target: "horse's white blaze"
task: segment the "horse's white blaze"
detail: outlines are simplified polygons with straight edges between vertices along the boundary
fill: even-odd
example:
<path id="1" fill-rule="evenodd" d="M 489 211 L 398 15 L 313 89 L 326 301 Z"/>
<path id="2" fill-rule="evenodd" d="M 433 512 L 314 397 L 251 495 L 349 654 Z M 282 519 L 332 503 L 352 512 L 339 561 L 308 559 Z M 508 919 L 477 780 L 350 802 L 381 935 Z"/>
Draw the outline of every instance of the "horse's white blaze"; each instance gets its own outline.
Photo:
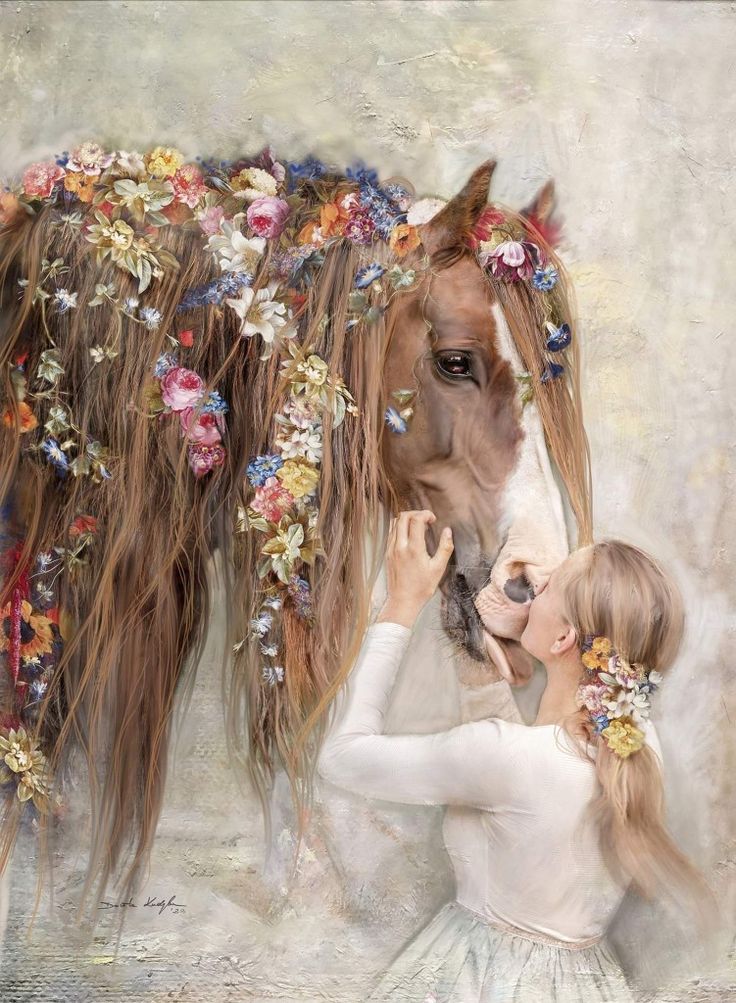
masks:
<path id="1" fill-rule="evenodd" d="M 545 440 L 542 422 L 537 406 L 533 400 L 522 409 L 522 424 L 524 435 L 516 466 L 504 489 L 501 504 L 500 537 L 504 542 L 494 565 L 490 585 L 479 594 L 479 609 L 489 630 L 502 636 L 518 636 L 518 630 L 514 625 L 521 611 L 512 607 L 505 614 L 501 599 L 505 581 L 525 570 L 533 586 L 542 584 L 551 572 L 567 556 L 569 549 L 563 501 L 552 467 Z M 525 371 L 501 306 L 495 303 L 491 307 L 496 327 L 498 352 L 510 363 L 515 376 Z M 496 600 L 484 609 L 484 593 L 491 590 Z M 511 614 L 514 623 L 506 619 Z"/>

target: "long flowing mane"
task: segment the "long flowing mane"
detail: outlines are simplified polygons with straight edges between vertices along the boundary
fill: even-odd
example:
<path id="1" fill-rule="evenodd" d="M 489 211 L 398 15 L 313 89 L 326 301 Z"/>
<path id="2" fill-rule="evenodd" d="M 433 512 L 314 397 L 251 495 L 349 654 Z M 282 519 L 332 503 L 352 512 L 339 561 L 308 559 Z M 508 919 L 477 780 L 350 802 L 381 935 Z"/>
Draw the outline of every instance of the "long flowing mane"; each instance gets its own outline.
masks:
<path id="1" fill-rule="evenodd" d="M 48 757 L 52 805 L 76 748 L 86 756 L 92 811 L 88 890 L 99 896 L 110 876 L 121 875 L 130 888 L 149 854 L 163 800 L 168 742 L 176 698 L 186 692 L 203 646 L 213 596 L 212 561 L 223 569 L 228 637 L 224 678 L 227 731 L 236 759 L 250 772 L 268 815 L 268 790 L 277 767 L 286 768 L 298 807 L 309 803 L 313 764 L 329 706 L 354 661 L 368 616 L 371 590 L 379 567 L 385 514 L 396 507 L 382 457 L 386 400 L 385 361 L 393 338 L 401 337 L 391 309 L 372 286 L 357 318 L 354 302 L 356 272 L 369 261 L 418 271 L 417 286 L 393 291 L 392 296 L 420 295 L 444 263 L 431 260 L 420 245 L 405 253 L 380 240 L 369 247 L 338 237 L 317 253 L 292 261 L 288 282 L 296 358 L 320 357 L 333 384 L 343 379 L 358 412 L 339 419 L 325 411 L 316 525 L 303 528 L 314 536 L 308 609 L 302 595 L 287 593 L 273 607 L 269 638 L 282 654 L 279 680 L 265 672 L 258 625 L 269 590 L 263 572 L 263 537 L 254 528 L 248 470 L 253 458 L 269 454 L 289 383 L 282 352 L 263 359 L 258 338 L 242 337 L 237 315 L 220 298 L 198 294 L 222 281 L 220 269 L 197 226 L 157 217 L 158 275 L 146 298 L 148 314 L 137 302 L 141 280 L 108 256 L 96 260 L 85 223 L 59 204 L 43 204 L 32 212 L 14 212 L 0 233 L 1 378 L 5 415 L 0 463 L 6 562 L 0 606 L 10 623 L 20 587 L 33 589 L 39 554 L 53 648 L 38 700 L 19 709 L 17 695 L 30 693 L 31 677 L 1 692 L 5 730 L 24 724 Z M 539 330 L 545 316 L 539 292 L 490 277 L 538 400 L 549 448 L 568 494 L 583 543 L 591 537 L 589 469 L 580 404 L 576 338 L 568 355 L 566 378 L 540 383 L 545 361 Z M 202 380 L 205 393 L 227 401 L 225 450 L 206 477 L 191 475 L 188 441 L 162 405 L 153 374 L 172 351 Z M 355 177 L 325 173 L 295 179 L 290 196 L 290 232 L 302 232 L 339 193 L 355 191 Z M 535 238 L 560 275 L 554 294 L 562 315 L 573 319 L 570 287 L 558 256 L 528 218 L 503 210 Z M 58 462 L 45 462 L 38 432 L 77 441 L 83 462 L 59 475 Z M 265 290 L 288 256 L 288 244 L 268 241 L 252 277 L 253 291 Z M 4 804 L 0 869 L 6 864 L 22 822 L 26 801 L 9 797 Z M 52 294 L 73 289 L 79 309 L 53 308 Z M 49 814 L 40 812 L 37 819 L 44 832 Z M 363 545 L 366 537 L 377 542 L 369 554 Z M 231 191 L 220 202 L 230 210 Z"/>

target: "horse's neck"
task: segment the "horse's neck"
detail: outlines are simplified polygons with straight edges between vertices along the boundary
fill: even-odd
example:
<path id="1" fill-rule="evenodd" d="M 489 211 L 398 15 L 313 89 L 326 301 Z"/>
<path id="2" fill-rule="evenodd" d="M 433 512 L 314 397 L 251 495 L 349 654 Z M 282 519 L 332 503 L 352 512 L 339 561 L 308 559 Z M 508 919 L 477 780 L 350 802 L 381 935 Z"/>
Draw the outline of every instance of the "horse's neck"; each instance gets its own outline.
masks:
<path id="1" fill-rule="evenodd" d="M 463 722 L 489 717 L 497 717 L 514 721 L 521 720 L 511 689 L 505 681 L 488 680 L 484 669 L 459 650 L 443 631 L 440 616 L 441 596 L 437 592 L 421 613 L 416 625 L 410 646 L 402 663 L 386 720 L 386 731 L 393 733 L 428 733 L 451 728 Z M 377 613 L 386 597 L 386 576 L 382 567 L 372 594 L 372 619 Z"/>

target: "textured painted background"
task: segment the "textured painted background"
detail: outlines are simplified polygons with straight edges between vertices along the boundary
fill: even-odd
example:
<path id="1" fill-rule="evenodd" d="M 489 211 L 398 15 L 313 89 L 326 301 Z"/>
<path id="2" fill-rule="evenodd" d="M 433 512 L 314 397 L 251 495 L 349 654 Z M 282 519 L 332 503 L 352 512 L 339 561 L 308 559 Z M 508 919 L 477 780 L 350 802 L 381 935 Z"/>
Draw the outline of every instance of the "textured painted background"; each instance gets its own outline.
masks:
<path id="1" fill-rule="evenodd" d="M 450 195 L 489 154 L 499 157 L 493 195 L 519 205 L 550 175 L 556 179 L 567 232 L 565 255 L 577 284 L 586 367 L 585 404 L 593 461 L 597 533 L 620 535 L 655 552 L 676 571 L 689 602 L 689 632 L 681 658 L 659 701 L 659 725 L 667 758 L 672 823 L 679 839 L 715 880 L 725 908 L 724 929 L 733 930 L 736 859 L 734 800 L 736 694 L 733 681 L 735 492 L 734 487 L 733 246 L 736 4 L 691 2 L 315 2 L 195 3 L 0 3 L 0 173 L 90 138 L 131 149 L 166 142 L 193 154 L 254 152 L 267 142 L 289 160 L 311 152 L 342 163 L 361 156 L 384 173 L 408 176 L 421 194 Z M 266 863 L 256 800 L 238 787 L 222 736 L 217 672 L 217 621 L 179 744 L 149 881 L 129 915 L 116 957 L 111 909 L 91 941 L 71 923 L 77 881 L 72 833 L 60 861 L 57 900 L 42 904 L 31 941 L 24 939 L 32 905 L 33 855 L 21 848 L 10 875 L 8 927 L 0 979 L 3 1001 L 38 1000 L 361 1000 L 371 977 L 452 892 L 440 838 L 436 811 L 392 808 L 329 795 L 329 813 L 312 833 L 297 876 L 288 875 L 293 826 L 283 791 L 277 791 L 274 850 Z M 725 949 L 705 959 L 692 952 L 689 933 L 658 913 L 630 904 L 616 922 L 616 939 L 629 967 L 660 1000 L 727 1000 L 736 990 Z M 147 895 L 183 903 L 184 909 L 144 907 Z"/>

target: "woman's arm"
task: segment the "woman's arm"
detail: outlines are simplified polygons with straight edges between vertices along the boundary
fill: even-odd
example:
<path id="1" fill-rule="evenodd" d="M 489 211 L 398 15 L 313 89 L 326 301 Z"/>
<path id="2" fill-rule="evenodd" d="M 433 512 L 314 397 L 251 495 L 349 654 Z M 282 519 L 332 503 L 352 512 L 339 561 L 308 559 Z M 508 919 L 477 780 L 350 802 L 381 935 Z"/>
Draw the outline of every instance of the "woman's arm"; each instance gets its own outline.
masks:
<path id="1" fill-rule="evenodd" d="M 344 692 L 342 716 L 326 740 L 318 762 L 319 773 L 335 784 L 368 796 L 401 803 L 462 805 L 486 808 L 507 801 L 513 772 L 513 763 L 505 761 L 513 756 L 512 744 L 500 741 L 500 722 L 489 720 L 468 723 L 444 732 L 427 735 L 386 736 L 382 734 L 385 713 L 398 669 L 409 643 L 411 631 L 410 627 L 390 622 L 379 622 L 367 631 L 361 651 Z"/>

